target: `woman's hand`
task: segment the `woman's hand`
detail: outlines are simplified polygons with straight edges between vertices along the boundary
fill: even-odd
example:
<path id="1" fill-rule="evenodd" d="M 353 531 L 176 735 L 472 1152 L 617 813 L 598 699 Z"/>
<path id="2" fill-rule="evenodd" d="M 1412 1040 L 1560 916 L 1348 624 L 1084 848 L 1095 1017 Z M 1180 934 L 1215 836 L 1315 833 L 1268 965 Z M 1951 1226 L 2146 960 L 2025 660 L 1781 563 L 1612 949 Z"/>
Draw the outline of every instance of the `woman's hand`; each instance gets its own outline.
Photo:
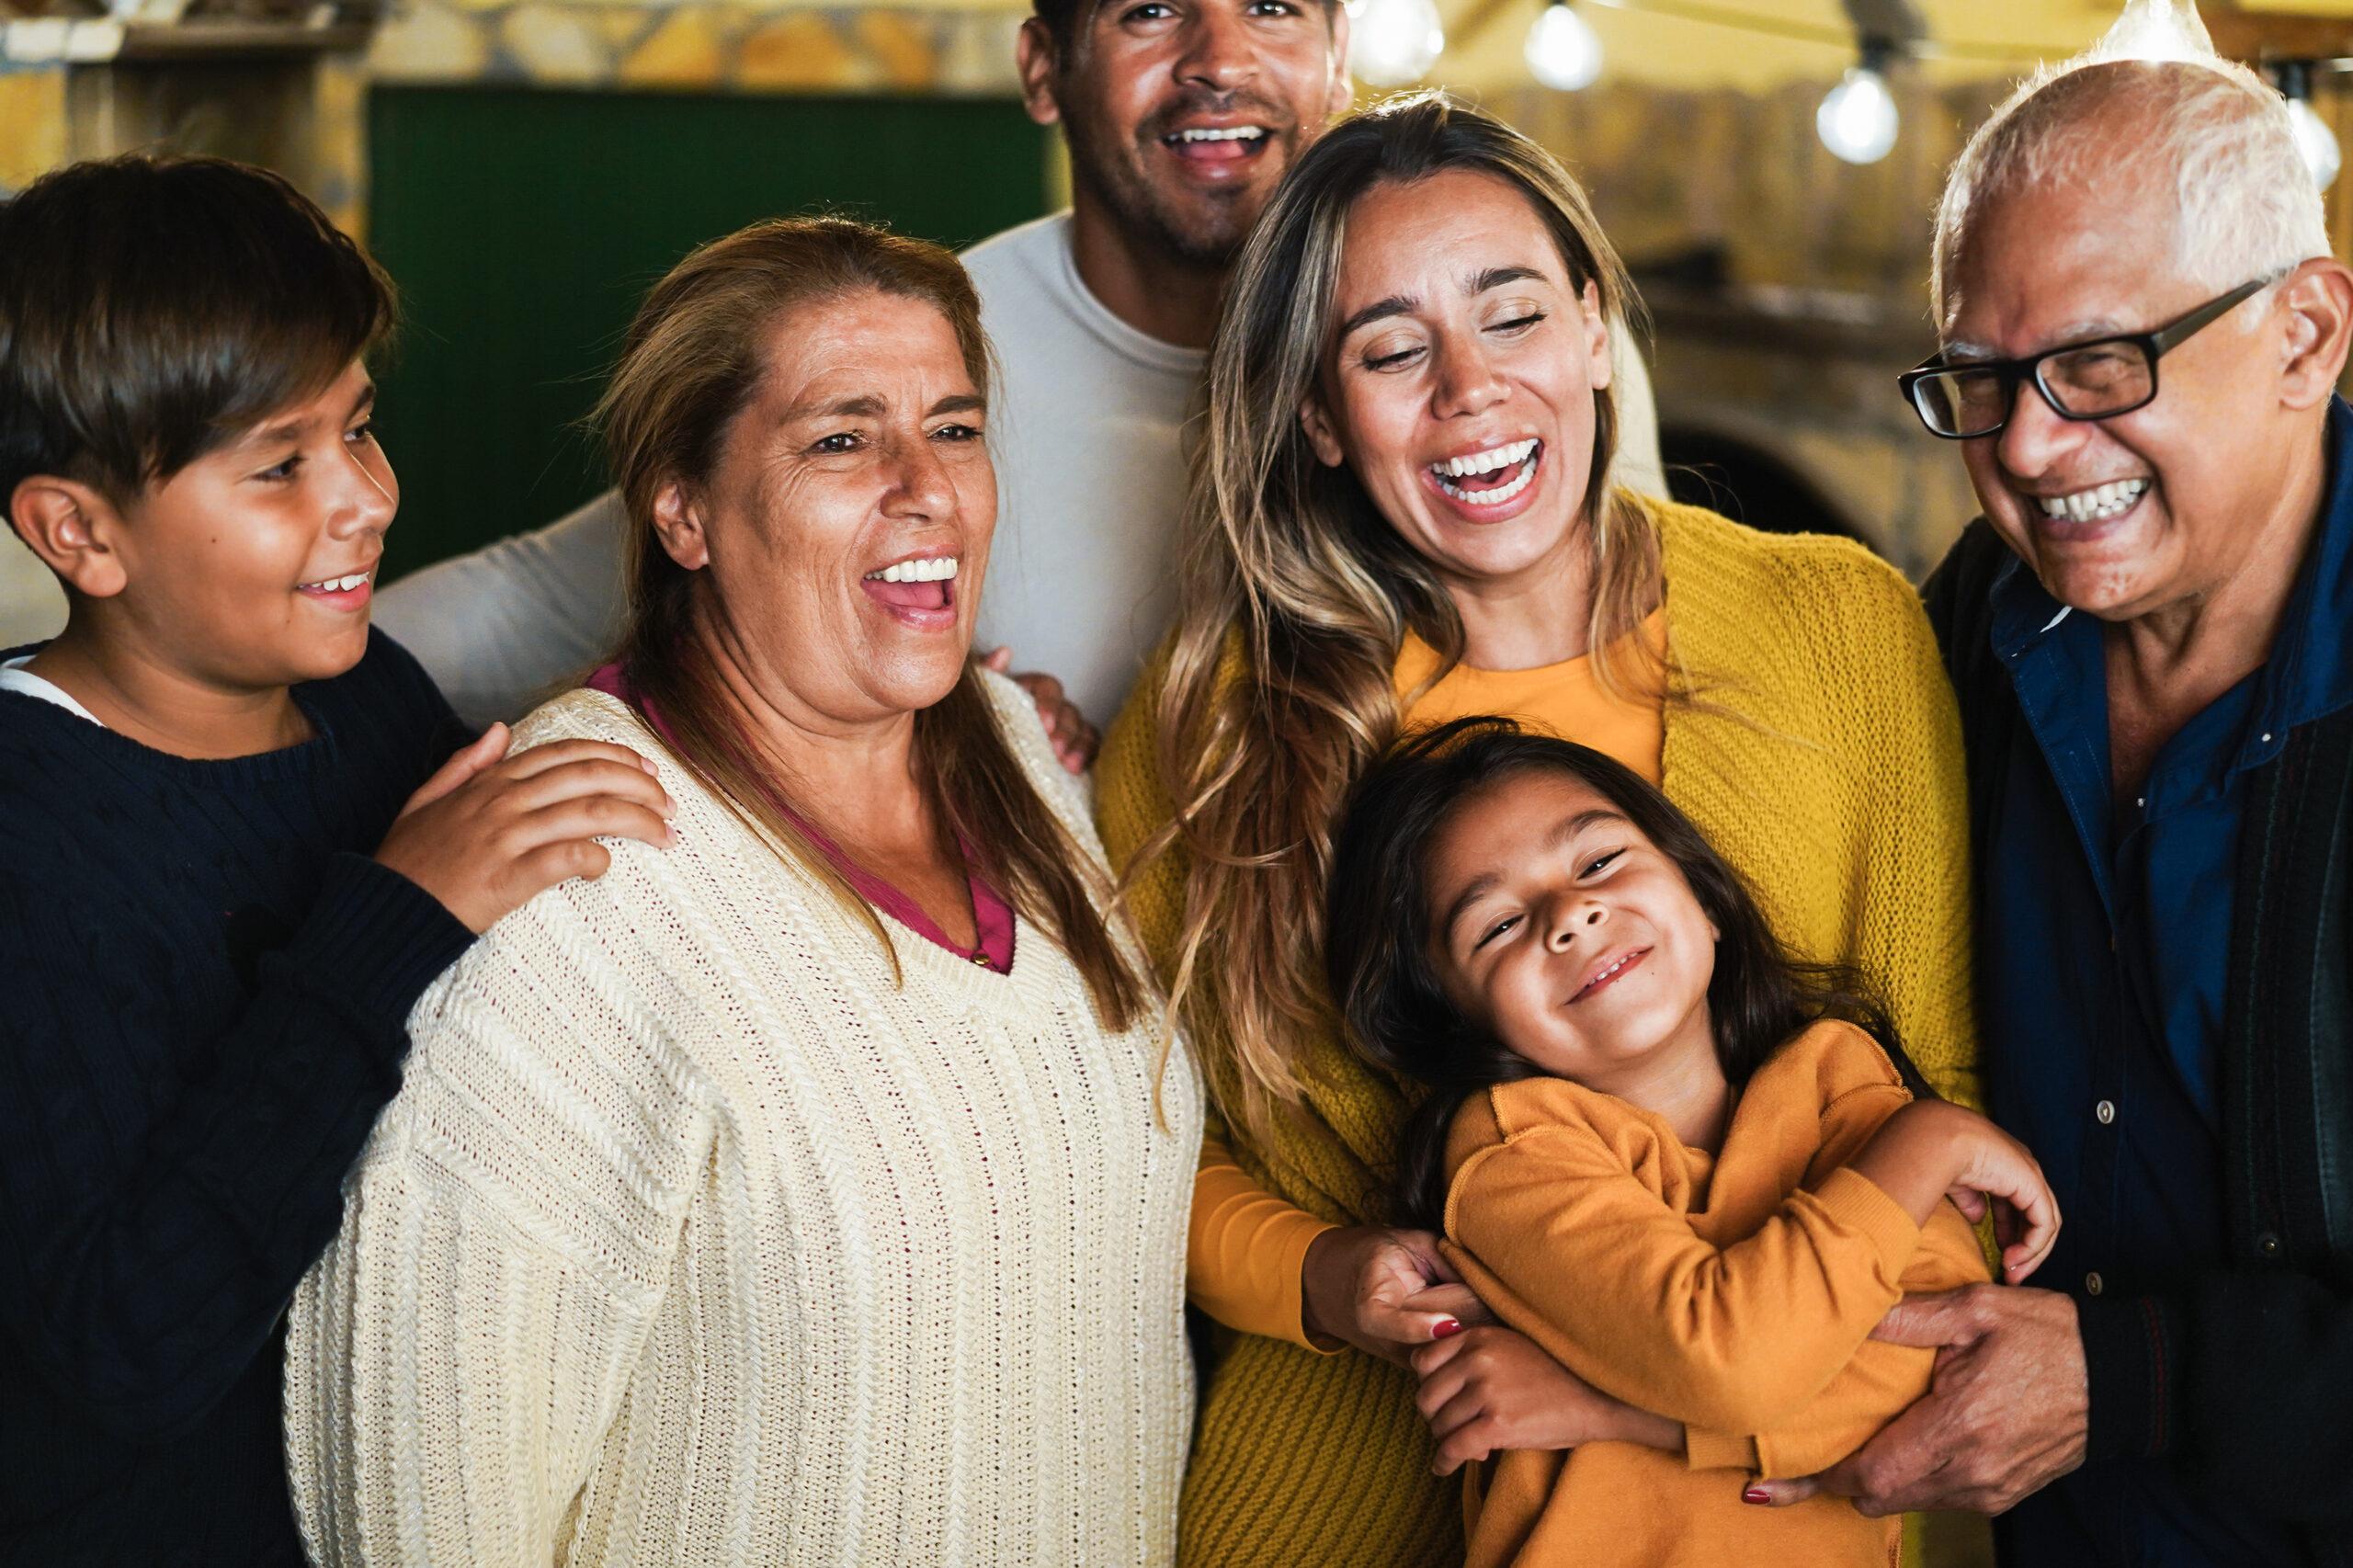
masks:
<path id="1" fill-rule="evenodd" d="M 1677 1453 L 1684 1447 L 1681 1425 L 1644 1412 L 1594 1389 L 1525 1336 L 1507 1328 L 1475 1327 L 1415 1351 L 1410 1364 L 1422 1381 L 1415 1402 L 1438 1444 L 1433 1472 L 1448 1476 L 1464 1463 L 1486 1460 L 1497 1451 L 1563 1449 L 1602 1440 L 1633 1441 Z"/>
<path id="2" fill-rule="evenodd" d="M 1362 1226 L 1326 1231 L 1311 1244 L 1302 1269 L 1303 1314 L 1310 1337 L 1343 1342 L 1403 1366 L 1413 1350 L 1461 1330 L 1467 1324 L 1491 1322 L 1491 1315 L 1438 1254 L 1438 1238 L 1429 1232 Z"/>
<path id="3" fill-rule="evenodd" d="M 664 846 L 672 841 L 673 804 L 645 759 L 620 745 L 583 741 L 560 742 L 506 757 L 509 731 L 494 723 L 475 742 L 451 756 L 408 801 L 374 857 L 434 896 L 476 935 L 544 889 L 572 877 L 597 878 L 608 868 L 611 855 L 593 839 L 617 835 Z"/>
<path id="4" fill-rule="evenodd" d="M 1100 735 L 1076 705 L 1068 700 L 1061 682 L 1050 674 L 1012 672 L 1010 647 L 1001 646 L 983 656 L 983 666 L 1009 676 L 1031 697 L 1058 760 L 1072 775 L 1083 774 L 1090 767 L 1100 746 Z"/>

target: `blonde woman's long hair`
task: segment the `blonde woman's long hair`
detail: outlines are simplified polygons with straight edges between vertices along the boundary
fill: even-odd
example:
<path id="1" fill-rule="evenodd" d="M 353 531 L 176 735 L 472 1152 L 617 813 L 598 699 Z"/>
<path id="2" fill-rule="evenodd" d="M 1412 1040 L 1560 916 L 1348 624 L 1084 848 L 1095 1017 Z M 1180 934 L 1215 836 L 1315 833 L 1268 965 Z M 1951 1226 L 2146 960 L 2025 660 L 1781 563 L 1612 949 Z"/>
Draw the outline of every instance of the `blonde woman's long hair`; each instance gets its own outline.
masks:
<path id="1" fill-rule="evenodd" d="M 1576 183 L 1544 149 L 1495 119 L 1433 93 L 1390 103 L 1342 122 L 1315 142 L 1287 176 L 1243 250 L 1211 355 L 1206 422 L 1185 525 L 1179 618 L 1157 704 L 1158 766 L 1177 812 L 1137 855 L 1138 869 L 1181 843 L 1190 857 L 1170 1001 L 1205 1062 L 1225 1117 L 1264 1138 L 1279 1110 L 1303 1101 L 1302 1053 L 1310 1040 L 1337 1026 L 1323 977 L 1322 948 L 1334 833 L 1348 790 L 1398 733 L 1403 708 L 1392 681 L 1405 632 L 1415 631 L 1440 655 L 1431 685 L 1458 665 L 1464 645 L 1461 621 L 1436 571 L 1398 535 L 1349 471 L 1319 462 L 1300 423 L 1328 351 L 1349 210 L 1370 189 L 1461 169 L 1488 174 L 1517 187 L 1547 227 L 1577 291 L 1590 283 L 1614 332 L 1641 311 L 1622 265 Z M 1660 569 L 1656 531 L 1640 503 L 1610 487 L 1620 423 L 1612 391 L 1595 394 L 1595 440 L 1581 514 L 1592 548 L 1589 647 L 1604 689 L 1624 691 L 1629 673 L 1610 654 L 1656 603 Z"/>

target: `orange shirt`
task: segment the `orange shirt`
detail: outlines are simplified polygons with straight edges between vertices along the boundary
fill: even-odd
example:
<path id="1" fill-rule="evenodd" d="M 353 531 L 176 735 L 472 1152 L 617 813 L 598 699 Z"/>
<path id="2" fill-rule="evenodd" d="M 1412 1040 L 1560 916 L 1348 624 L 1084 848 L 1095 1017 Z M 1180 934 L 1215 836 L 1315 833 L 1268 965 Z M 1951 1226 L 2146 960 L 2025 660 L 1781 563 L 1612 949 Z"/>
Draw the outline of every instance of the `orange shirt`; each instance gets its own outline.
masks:
<path id="1" fill-rule="evenodd" d="M 1615 696 L 1602 688 L 1589 655 L 1531 669 L 1493 672 L 1459 665 L 1405 714 L 1408 726 L 1427 726 L 1472 715 L 1502 715 L 1605 753 L 1655 784 L 1661 780 L 1665 732 L 1664 700 L 1654 673 L 1663 666 L 1666 622 L 1664 604 L 1614 650 L 1618 682 L 1628 689 Z M 1409 631 L 1400 653 L 1393 677 L 1401 701 L 1438 665 L 1437 652 Z"/>
<path id="2" fill-rule="evenodd" d="M 1319 1234 L 1336 1227 L 1268 1193 L 1240 1168 L 1224 1142 L 1212 1132 L 1204 1137 L 1197 1172 L 1188 1233 L 1187 1266 L 1187 1298 L 1222 1325 L 1330 1354 L 1342 1346 L 1311 1342 L 1304 1330 L 1302 1271 L 1309 1246 Z"/>
<path id="3" fill-rule="evenodd" d="M 1847 1163 L 1909 1096 L 1885 1053 L 1859 1028 L 1825 1020 L 1769 1058 L 1740 1096 L 1718 1154 L 1686 1146 L 1660 1117 L 1563 1079 L 1536 1078 L 1495 1087 L 1466 1104 L 1450 1131 L 1445 1253 L 1497 1315 L 1599 1390 L 1687 1425 L 1687 1454 L 1608 1441 L 1564 1452 L 1513 1451 L 1474 1470 L 1465 1491 L 1470 1568 L 1562 1563 L 1591 1568 L 1722 1563 L 1893 1564 L 1897 1559 L 1900 1520 L 1866 1520 L 1847 1501 L 1824 1496 L 1782 1510 L 1742 1504 L 1745 1474 L 1808 1475 L 1845 1458 L 1928 1388 L 1933 1352 L 1869 1340 L 1870 1331 L 1905 1292 L 1949 1290 L 1988 1278 L 1973 1230 L 1945 1202 L 1924 1228 Z"/>
<path id="4" fill-rule="evenodd" d="M 1188 1248 L 1188 1297 L 1214 1319 L 1229 1326 L 1317 1349 L 1302 1333 L 1300 1272 L 1309 1246 L 1329 1225 L 1267 1194 L 1236 1165 L 1225 1144 L 1213 1136 L 1204 1142 L 1197 1180 Z M 1665 642 L 1665 611 L 1662 604 L 1626 642 L 1640 646 L 1641 656 L 1624 658 L 1617 674 L 1633 690 L 1615 697 L 1602 688 L 1586 656 L 1525 671 L 1484 671 L 1460 665 L 1404 714 L 1408 726 L 1433 724 L 1474 714 L 1502 714 L 1600 750 L 1655 783 L 1661 778 L 1665 730 L 1663 699 L 1647 675 L 1661 666 Z M 1438 654 L 1410 632 L 1399 654 L 1394 679 L 1401 701 L 1438 666 Z"/>

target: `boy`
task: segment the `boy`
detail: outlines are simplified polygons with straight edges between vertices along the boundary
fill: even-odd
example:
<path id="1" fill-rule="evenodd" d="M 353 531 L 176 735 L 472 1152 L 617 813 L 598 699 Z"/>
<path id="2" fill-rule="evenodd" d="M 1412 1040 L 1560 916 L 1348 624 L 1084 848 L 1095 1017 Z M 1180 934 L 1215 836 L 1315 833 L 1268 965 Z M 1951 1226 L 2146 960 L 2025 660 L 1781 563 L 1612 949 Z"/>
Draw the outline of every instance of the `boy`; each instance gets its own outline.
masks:
<path id="1" fill-rule="evenodd" d="M 392 321 L 387 280 L 313 205 L 275 176 L 217 160 L 131 158 L 60 170 L 0 209 L 0 496 L 16 534 L 63 581 L 71 611 L 57 640 L 0 656 L 0 1563 L 301 1563 L 280 1460 L 278 1319 L 302 1272 L 338 1227 L 341 1179 L 399 1082 L 408 1012 L 421 991 L 500 915 L 562 878 L 605 869 L 596 833 L 666 842 L 668 801 L 642 760 L 618 746 L 549 747 L 506 762 L 501 726 L 467 746 L 446 703 L 407 653 L 369 631 L 368 606 L 397 485 L 368 421 L 372 391 L 363 361 Z"/>

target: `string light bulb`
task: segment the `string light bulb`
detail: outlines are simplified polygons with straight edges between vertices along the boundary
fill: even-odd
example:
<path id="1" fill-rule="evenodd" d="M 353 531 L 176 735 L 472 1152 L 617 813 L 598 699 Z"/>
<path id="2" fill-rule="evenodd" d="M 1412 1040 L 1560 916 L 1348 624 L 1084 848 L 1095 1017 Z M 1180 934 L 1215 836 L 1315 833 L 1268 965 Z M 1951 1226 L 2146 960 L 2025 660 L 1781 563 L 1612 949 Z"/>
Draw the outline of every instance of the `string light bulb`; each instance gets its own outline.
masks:
<path id="1" fill-rule="evenodd" d="M 2327 189 L 2340 172 L 2342 155 L 2337 138 L 2311 105 L 2311 65 L 2304 61 L 2283 62 L 2275 67 L 2275 77 L 2286 101 L 2293 135 L 2300 154 L 2320 188 Z"/>
<path id="2" fill-rule="evenodd" d="M 1849 164 L 1867 165 L 1881 161 L 1892 149 L 1899 133 L 1899 114 L 1884 74 L 1894 51 L 1885 41 L 1866 40 L 1859 62 L 1824 98 L 1816 113 L 1816 130 L 1824 144 L 1836 155 Z"/>
<path id="3" fill-rule="evenodd" d="M 1531 74 L 1544 85 L 1561 91 L 1576 91 L 1589 85 L 1599 76 L 1604 62 L 1601 42 L 1587 21 L 1565 0 L 1551 0 L 1531 26 L 1525 45 L 1525 57 Z"/>
<path id="4" fill-rule="evenodd" d="M 2090 52 L 2092 61 L 2133 60 L 2164 62 L 2210 62 L 2217 58 L 2211 39 L 2193 0 L 2129 0 L 2116 21 Z"/>
<path id="5" fill-rule="evenodd" d="M 1422 79 L 1436 62 L 1445 46 L 1442 22 L 1435 0 L 1350 0 L 1350 70 L 1360 80 L 1376 86 L 1404 85 Z"/>

